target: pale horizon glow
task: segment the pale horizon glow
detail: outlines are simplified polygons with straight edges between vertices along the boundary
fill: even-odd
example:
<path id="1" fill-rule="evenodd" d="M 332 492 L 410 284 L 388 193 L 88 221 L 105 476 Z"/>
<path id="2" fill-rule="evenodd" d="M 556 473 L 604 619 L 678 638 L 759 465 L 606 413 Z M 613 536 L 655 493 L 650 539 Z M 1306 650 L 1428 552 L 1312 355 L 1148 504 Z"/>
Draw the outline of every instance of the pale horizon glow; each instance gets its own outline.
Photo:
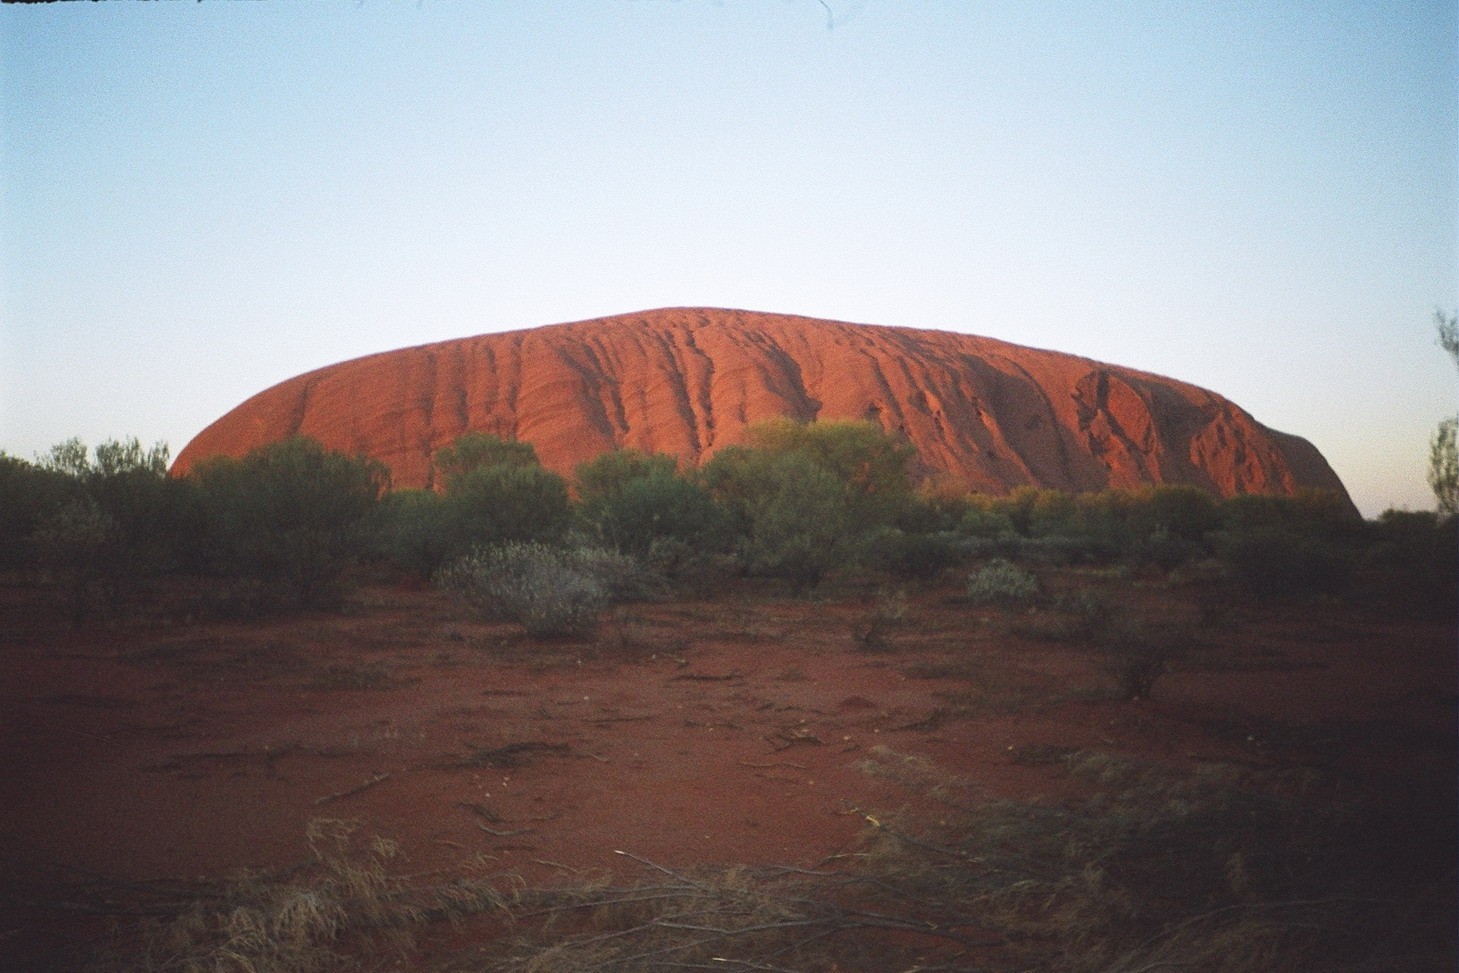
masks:
<path id="1" fill-rule="evenodd" d="M 1456 370 L 1434 343 L 1433 311 L 1459 308 L 1459 30 L 1455 3 L 998 3 L 973 0 L 584 0 L 574 4 L 364 2 L 326 4 L 37 4 L 0 9 L 0 450 L 27 459 L 72 436 L 167 441 L 175 456 L 201 429 L 250 396 L 299 373 L 355 357 L 440 340 L 671 306 L 713 306 L 974 333 L 1167 375 L 1223 394 L 1269 427 L 1309 439 L 1329 460 L 1364 514 L 1434 506 L 1425 479 L 1430 432 L 1456 405 Z"/>

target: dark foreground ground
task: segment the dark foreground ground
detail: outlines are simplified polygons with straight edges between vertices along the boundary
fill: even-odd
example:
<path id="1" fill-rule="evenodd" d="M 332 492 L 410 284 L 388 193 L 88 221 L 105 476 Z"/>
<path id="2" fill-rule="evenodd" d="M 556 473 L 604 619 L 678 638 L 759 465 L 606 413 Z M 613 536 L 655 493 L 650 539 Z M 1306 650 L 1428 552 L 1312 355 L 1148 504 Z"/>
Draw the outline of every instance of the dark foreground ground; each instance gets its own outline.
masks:
<path id="1" fill-rule="evenodd" d="M 0 588 L 0 968 L 188 969 L 509 969 L 693 969 L 987 969 L 1272 969 L 1306 956 L 1312 969 L 1453 969 L 1456 811 L 1455 624 L 1328 602 L 1270 606 L 1231 600 L 1209 584 L 1072 569 L 1045 573 L 1046 607 L 1011 614 L 967 604 L 954 584 L 907 589 L 904 602 L 867 587 L 794 600 L 746 583 L 712 597 L 619 605 L 590 638 L 535 643 L 511 625 L 476 623 L 432 589 L 395 583 L 362 587 L 340 612 L 236 621 L 191 619 L 173 609 L 71 629 L 38 588 L 16 577 Z M 339 874 L 355 875 L 345 899 L 417 903 L 399 915 L 341 919 L 314 956 L 222 960 L 208 918 L 289 888 L 335 889 Z M 1121 699 L 1118 656 L 1152 650 L 1170 656 L 1148 699 Z M 1145 635 L 1122 649 L 1096 637 L 1077 593 L 1101 597 Z M 195 913 L 193 939 L 182 942 L 167 923 Z M 646 899 L 671 903 L 671 917 L 643 912 Z M 448 910 L 439 891 L 467 887 Z M 1180 869 L 1211 852 L 1206 872 Z"/>

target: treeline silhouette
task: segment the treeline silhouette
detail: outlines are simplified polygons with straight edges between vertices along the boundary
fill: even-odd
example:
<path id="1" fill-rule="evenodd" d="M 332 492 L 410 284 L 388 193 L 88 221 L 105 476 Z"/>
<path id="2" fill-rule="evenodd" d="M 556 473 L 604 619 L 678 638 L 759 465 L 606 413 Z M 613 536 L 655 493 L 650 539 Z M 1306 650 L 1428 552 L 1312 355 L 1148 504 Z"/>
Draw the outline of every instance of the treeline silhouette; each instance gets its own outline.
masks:
<path id="1" fill-rule="evenodd" d="M 736 575 L 777 579 L 794 594 L 811 590 L 831 578 L 931 581 L 949 570 L 997 558 L 1039 565 L 1122 565 L 1168 576 L 1180 571 L 1215 578 L 1260 598 L 1364 597 L 1422 612 L 1449 611 L 1454 601 L 1456 548 L 1455 519 L 1430 512 L 1391 511 L 1365 523 L 1340 496 L 1310 491 L 1290 496 L 1244 495 L 1220 499 L 1192 486 L 1160 486 L 1077 494 L 1024 486 L 1002 496 L 972 493 L 916 478 L 914 449 L 870 423 L 775 421 L 752 427 L 745 444 L 722 449 L 700 469 L 680 470 L 672 457 L 622 449 L 579 465 L 570 481 L 541 466 L 531 444 L 469 432 L 435 455 L 436 490 L 391 490 L 387 467 L 370 459 L 330 451 L 303 436 L 271 444 L 240 458 L 214 457 L 183 477 L 169 477 L 166 445 L 143 449 L 137 439 L 104 442 L 93 451 L 74 438 L 32 462 L 0 453 L 0 569 L 28 574 L 48 586 L 77 625 L 97 612 L 121 613 L 160 578 L 193 578 L 205 589 L 195 608 L 221 614 L 338 606 L 351 575 L 362 566 L 429 577 L 474 552 L 516 542 L 603 549 L 629 557 L 667 581 L 702 591 Z"/>

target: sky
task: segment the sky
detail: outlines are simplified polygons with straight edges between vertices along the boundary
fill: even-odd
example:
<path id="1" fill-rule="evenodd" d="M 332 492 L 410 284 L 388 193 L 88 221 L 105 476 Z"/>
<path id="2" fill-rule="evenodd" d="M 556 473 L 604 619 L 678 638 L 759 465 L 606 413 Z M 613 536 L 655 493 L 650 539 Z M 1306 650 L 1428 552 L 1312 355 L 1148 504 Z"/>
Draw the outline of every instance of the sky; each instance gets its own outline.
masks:
<path id="1" fill-rule="evenodd" d="M 1269 427 L 1306 437 L 1325 454 L 1364 514 L 1434 507 L 1425 477 L 1430 433 L 1456 407 L 1459 373 L 1435 343 L 1434 314 L 1459 308 L 1459 29 L 1455 2 L 1024 0 L 434 0 L 60 4 L 0 6 L 0 451 L 29 459 L 71 436 L 168 442 L 174 455 L 204 427 L 252 394 L 313 367 L 426 342 L 670 306 L 716 306 L 980 334 L 1168 375 L 1221 393 Z"/>

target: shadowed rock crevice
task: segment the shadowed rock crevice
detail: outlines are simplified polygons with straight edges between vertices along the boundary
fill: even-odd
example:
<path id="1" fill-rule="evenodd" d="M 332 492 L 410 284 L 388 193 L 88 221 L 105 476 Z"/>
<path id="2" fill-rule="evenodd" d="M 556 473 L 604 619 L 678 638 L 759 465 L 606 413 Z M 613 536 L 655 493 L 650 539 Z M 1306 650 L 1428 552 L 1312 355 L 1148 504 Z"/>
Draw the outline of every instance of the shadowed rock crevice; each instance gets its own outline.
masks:
<path id="1" fill-rule="evenodd" d="M 922 471 L 994 493 L 1027 484 L 1076 492 L 1159 483 L 1187 483 L 1224 495 L 1253 492 L 1286 494 L 1306 487 L 1344 492 L 1341 482 L 1317 450 L 1300 438 L 1267 429 L 1234 404 L 1207 390 L 1137 370 L 973 335 L 825 321 L 788 315 L 691 308 L 670 309 L 459 339 L 347 361 L 290 379 L 247 400 L 207 428 L 181 451 L 173 470 L 180 474 L 211 455 L 241 455 L 258 446 L 302 432 L 335 449 L 360 450 L 389 464 L 396 488 L 429 486 L 432 454 L 464 431 L 482 431 L 531 441 L 546 467 L 564 473 L 597 454 L 622 446 L 674 454 L 686 467 L 701 463 L 716 450 L 743 441 L 746 426 L 772 418 L 871 420 L 916 446 Z"/>

